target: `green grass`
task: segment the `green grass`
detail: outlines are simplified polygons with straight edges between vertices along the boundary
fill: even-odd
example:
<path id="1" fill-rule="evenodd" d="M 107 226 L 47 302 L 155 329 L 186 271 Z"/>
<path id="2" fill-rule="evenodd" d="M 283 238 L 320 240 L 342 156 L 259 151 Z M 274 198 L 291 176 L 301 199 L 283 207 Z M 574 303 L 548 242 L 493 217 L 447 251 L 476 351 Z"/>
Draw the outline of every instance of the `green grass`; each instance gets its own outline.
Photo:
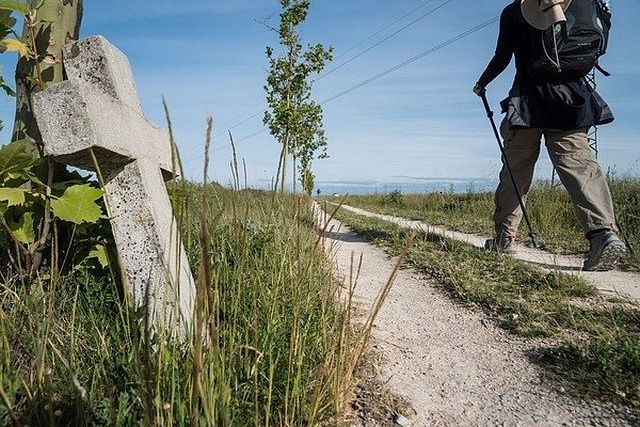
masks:
<path id="1" fill-rule="evenodd" d="M 216 185 L 201 186 L 182 183 L 171 191 L 192 268 L 199 284 L 198 313 L 211 338 L 206 342 L 195 336 L 184 343 L 145 334 L 144 313 L 130 311 L 116 274 L 89 268 L 42 271 L 38 280 L 29 282 L 16 266 L 4 270 L 10 259 L 4 259 L 0 284 L 0 425 L 157 425 L 278 426 L 342 425 L 344 412 L 357 381 L 355 372 L 370 331 L 353 329 L 349 306 L 337 304 L 344 290 L 332 280 L 332 268 L 320 246 L 307 199 L 256 191 L 227 191 Z M 637 308 L 597 302 L 594 289 L 574 277 L 540 272 L 531 267 L 431 235 L 422 235 L 408 254 L 410 262 L 440 279 L 452 296 L 497 316 L 504 327 L 526 337 L 552 337 L 560 342 L 540 360 L 560 381 L 577 381 L 583 395 L 604 396 L 636 403 L 640 372 L 637 353 L 640 318 Z M 441 223 L 481 225 L 492 202 L 482 195 L 434 195 L 431 200 L 394 193 L 383 197 L 382 207 L 393 206 L 399 216 L 415 203 L 415 213 L 430 203 L 429 212 L 441 211 Z M 406 248 L 407 232 L 383 222 L 346 215 L 342 218 L 397 254 Z M 628 210 L 629 228 L 635 234 L 633 216 L 637 211 Z M 631 201 L 637 187 L 630 181 L 626 193 Z M 471 211 L 472 221 L 463 219 Z"/>
<path id="2" fill-rule="evenodd" d="M 595 337 L 582 342 L 567 342 L 548 350 L 542 357 L 540 361 L 552 375 L 555 380 L 566 389 L 571 389 L 576 394 L 592 397 L 605 396 L 614 396 L 631 402 L 637 406 L 640 405 L 638 399 L 639 393 L 637 380 L 640 363 L 640 337 L 635 333 L 628 336 L 616 339 L 604 337 Z"/>
<path id="3" fill-rule="evenodd" d="M 404 194 L 397 190 L 390 193 L 361 196 L 347 196 L 345 204 L 370 210 L 376 212 L 419 220 L 435 225 L 445 226 L 457 231 L 486 235 L 493 235 L 492 217 L 494 208 L 493 192 L 457 194 L 452 193 Z M 563 187 L 556 187 L 544 182 L 535 183 L 529 194 L 527 208 L 532 224 L 540 240 L 546 249 L 560 253 L 582 254 L 588 251 L 588 243 L 578 223 L 569 196 Z M 619 224 L 624 234 L 635 248 L 640 248 L 640 182 L 638 178 L 626 177 L 620 178 L 610 177 L 609 182 Z M 627 254 L 622 262 L 622 269 L 633 271 L 640 271 L 640 255 L 636 250 L 635 254 Z M 528 244 L 528 233 L 525 223 L 521 223 L 518 240 Z"/>
<path id="4" fill-rule="evenodd" d="M 434 234 L 420 233 L 408 255 L 408 262 L 437 279 L 451 296 L 469 306 L 479 308 L 499 320 L 501 326 L 517 335 L 529 338 L 538 337 L 549 339 L 540 362 L 561 382 L 574 384 L 570 389 L 583 396 L 620 400 L 632 405 L 640 405 L 640 363 L 638 343 L 640 339 L 640 309 L 637 304 L 628 304 L 618 301 L 608 301 L 598 296 L 595 288 L 576 276 L 557 272 L 548 272 L 503 255 L 486 252 L 472 246 Z M 337 217 L 355 231 L 387 249 L 390 254 L 397 255 L 415 232 L 382 220 L 357 215 L 341 208 Z"/>
<path id="5" fill-rule="evenodd" d="M 331 278 L 331 269 L 313 227 L 308 199 L 251 191 L 231 192 L 216 186 L 183 185 L 173 192 L 175 205 L 182 207 L 180 216 L 187 253 L 200 286 L 198 311 L 210 334 L 209 342 L 193 337 L 185 343 L 144 334 L 143 313 L 130 312 L 122 298 L 121 285 L 107 274 L 80 272 L 23 287 L 17 277 L 6 277 L 0 289 L 0 425 L 144 425 L 291 426 L 340 425 L 356 380 L 354 373 L 368 334 L 352 330 L 348 307 L 337 303 L 341 288 Z"/>

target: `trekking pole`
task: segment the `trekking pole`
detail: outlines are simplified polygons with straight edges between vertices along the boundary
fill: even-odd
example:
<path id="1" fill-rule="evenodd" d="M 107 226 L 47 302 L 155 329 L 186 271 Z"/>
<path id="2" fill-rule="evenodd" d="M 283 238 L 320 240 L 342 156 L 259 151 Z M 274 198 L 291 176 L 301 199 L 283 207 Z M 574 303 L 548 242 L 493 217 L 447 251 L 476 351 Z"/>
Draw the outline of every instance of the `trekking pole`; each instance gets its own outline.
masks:
<path id="1" fill-rule="evenodd" d="M 529 231 L 529 237 L 534 248 L 539 249 L 542 248 L 537 239 L 537 235 L 533 229 L 522 198 L 516 184 L 515 179 L 504 149 L 499 132 L 494 120 L 494 114 L 490 107 L 485 93 L 482 93 L 481 96 L 487 115 L 492 126 L 493 131 L 498 143 L 501 153 L 503 162 L 509 174 L 511 181 L 526 223 Z"/>

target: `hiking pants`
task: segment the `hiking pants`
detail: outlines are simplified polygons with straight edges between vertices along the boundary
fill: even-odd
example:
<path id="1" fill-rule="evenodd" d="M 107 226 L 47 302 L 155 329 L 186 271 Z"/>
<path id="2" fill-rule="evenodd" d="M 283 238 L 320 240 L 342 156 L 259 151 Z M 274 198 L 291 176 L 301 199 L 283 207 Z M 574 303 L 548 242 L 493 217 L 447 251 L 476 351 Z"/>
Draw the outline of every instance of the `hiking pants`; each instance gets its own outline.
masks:
<path id="1" fill-rule="evenodd" d="M 578 219 L 585 233 L 606 228 L 615 230 L 615 221 L 613 205 L 608 184 L 593 152 L 589 146 L 587 129 L 565 131 L 550 129 L 522 128 L 509 129 L 503 124 L 501 131 L 504 141 L 505 154 L 513 173 L 515 182 L 524 202 L 532 181 L 535 163 L 539 156 L 542 136 L 551 160 L 561 181 L 571 197 Z M 498 236 L 515 236 L 519 224 L 523 215 L 507 167 L 503 164 L 500 174 L 500 182 L 495 194 L 495 202 L 496 208 L 494 216 L 495 229 Z"/>

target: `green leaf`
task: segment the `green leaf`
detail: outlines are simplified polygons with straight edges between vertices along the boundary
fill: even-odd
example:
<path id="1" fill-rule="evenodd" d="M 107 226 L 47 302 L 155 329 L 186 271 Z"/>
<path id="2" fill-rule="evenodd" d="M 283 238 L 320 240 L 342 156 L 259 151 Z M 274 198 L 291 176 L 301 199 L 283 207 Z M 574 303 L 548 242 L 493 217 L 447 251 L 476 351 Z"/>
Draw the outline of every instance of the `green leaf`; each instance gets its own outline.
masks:
<path id="1" fill-rule="evenodd" d="M 7 174 L 18 172 L 23 173 L 27 170 L 41 161 L 37 154 L 35 147 L 31 144 L 24 140 L 23 140 L 10 143 L 0 147 L 0 182 L 3 182 Z"/>
<path id="2" fill-rule="evenodd" d="M 0 41 L 5 39 L 9 34 L 15 34 L 13 30 L 14 25 L 16 24 L 16 20 L 11 16 L 11 11 L 0 10 Z M 0 43 L 0 54 L 4 53 L 6 49 L 3 43 Z M 2 73 L 2 68 L 0 65 L 0 76 Z"/>
<path id="3" fill-rule="evenodd" d="M 28 14 L 29 10 L 28 4 L 24 2 L 16 1 L 4 0 L 0 0 L 0 10 L 7 10 L 17 12 L 24 16 Z"/>
<path id="4" fill-rule="evenodd" d="M 17 22 L 15 18 L 11 16 L 12 11 L 6 10 L 0 10 L 0 38 L 2 38 L 6 35 L 12 32 L 12 28 L 14 27 Z"/>
<path id="5" fill-rule="evenodd" d="M 100 206 L 94 202 L 103 195 L 103 191 L 85 184 L 83 185 L 75 185 L 67 188 L 62 196 L 58 199 L 51 202 L 51 207 L 55 216 L 63 220 L 72 222 L 78 224 L 85 222 L 92 223 L 96 223 L 102 214 Z"/>
<path id="6" fill-rule="evenodd" d="M 6 203 L 2 202 L 0 202 L 0 217 L 2 217 L 3 218 L 8 209 L 8 205 Z"/>
<path id="7" fill-rule="evenodd" d="M 93 258 L 97 259 L 101 266 L 104 268 L 108 267 L 110 264 L 107 249 L 103 244 L 97 244 L 87 257 L 88 260 Z"/>
<path id="8" fill-rule="evenodd" d="M 29 171 L 25 174 L 21 174 L 22 177 L 26 178 L 34 184 L 44 188 L 46 186 L 35 173 Z M 52 188 L 55 187 L 55 182 L 52 187 Z M 11 173 L 7 176 L 11 177 Z M 18 179 L 15 176 L 14 179 Z"/>
<path id="9" fill-rule="evenodd" d="M 0 185 L 6 188 L 19 188 L 26 184 L 28 184 L 24 188 L 33 188 L 34 186 L 29 185 L 29 181 L 28 177 L 20 173 L 11 173 L 4 176 L 3 183 L 0 179 Z"/>
<path id="10" fill-rule="evenodd" d="M 33 213 L 29 212 L 23 213 L 23 215 L 19 223 L 10 222 L 9 227 L 17 240 L 22 243 L 27 244 L 31 244 L 35 242 L 35 236 L 33 220 Z"/>
<path id="11" fill-rule="evenodd" d="M 17 206 L 25 204 L 25 196 L 26 190 L 21 188 L 0 188 L 0 201 L 8 202 L 7 203 L 8 206 Z"/>

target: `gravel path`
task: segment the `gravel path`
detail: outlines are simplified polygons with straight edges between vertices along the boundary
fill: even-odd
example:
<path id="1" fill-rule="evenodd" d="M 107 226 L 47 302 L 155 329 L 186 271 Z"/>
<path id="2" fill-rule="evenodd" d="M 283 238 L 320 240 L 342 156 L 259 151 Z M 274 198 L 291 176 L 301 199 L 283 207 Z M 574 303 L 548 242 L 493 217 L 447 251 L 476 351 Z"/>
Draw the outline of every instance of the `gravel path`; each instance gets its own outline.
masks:
<path id="1" fill-rule="evenodd" d="M 407 398 L 414 411 L 402 415 L 408 418 L 412 427 L 447 426 L 640 426 L 640 411 L 581 401 L 554 392 L 544 386 L 542 372 L 528 357 L 536 352 L 535 343 L 524 341 L 496 327 L 486 315 L 460 306 L 447 297 L 433 280 L 411 269 L 401 269 L 373 328 L 374 342 L 383 359 L 379 378 L 396 393 Z M 349 278 L 353 260 L 362 257 L 362 266 L 355 294 L 356 301 L 364 307 L 370 307 L 392 273 L 396 260 L 390 259 L 383 250 L 370 244 L 333 219 L 327 227 L 325 243 L 330 250 L 338 275 Z M 360 425 L 375 426 L 375 421 Z"/>

